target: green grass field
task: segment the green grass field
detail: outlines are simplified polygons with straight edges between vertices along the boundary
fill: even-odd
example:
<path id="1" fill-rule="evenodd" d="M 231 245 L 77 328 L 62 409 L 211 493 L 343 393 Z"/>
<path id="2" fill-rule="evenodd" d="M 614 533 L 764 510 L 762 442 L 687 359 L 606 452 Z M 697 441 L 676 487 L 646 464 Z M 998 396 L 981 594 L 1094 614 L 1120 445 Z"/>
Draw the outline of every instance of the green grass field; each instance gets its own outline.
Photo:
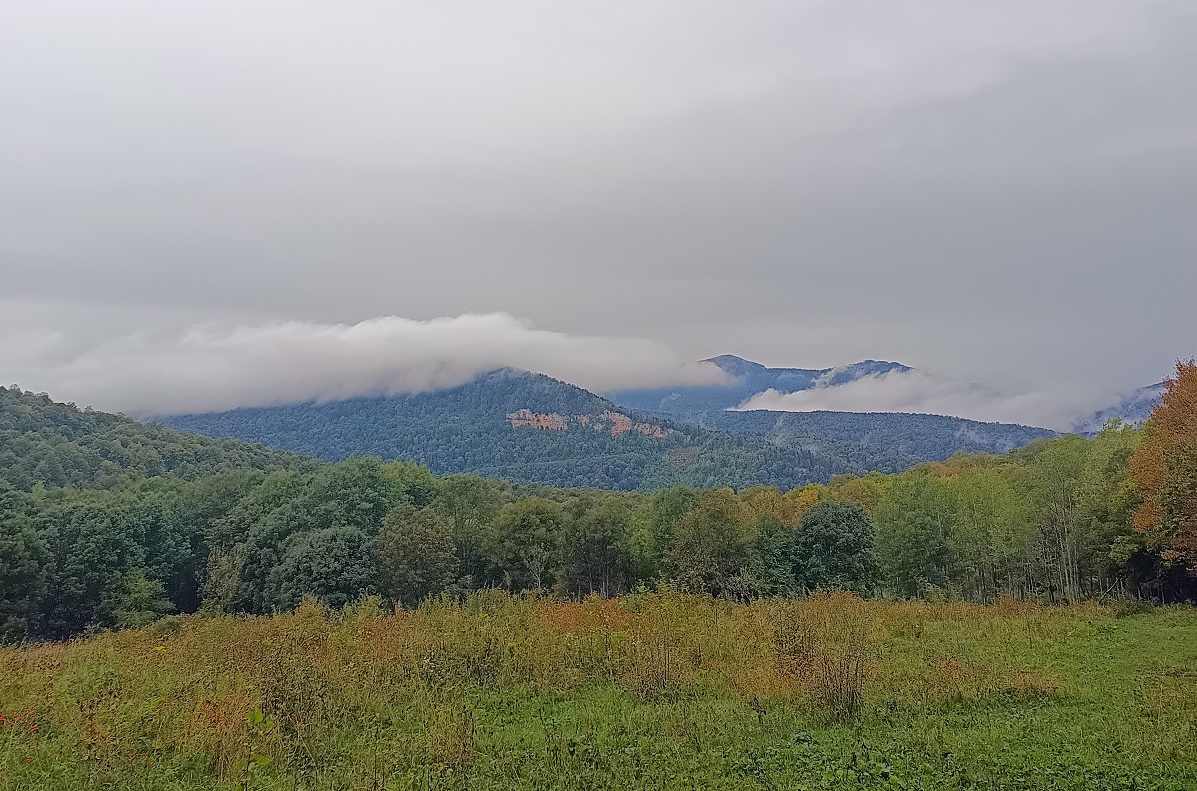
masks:
<path id="1" fill-rule="evenodd" d="M 107 634 L 71 643 L 0 649 L 0 789 L 298 789 L 964 789 L 1197 789 L 1197 609 L 1169 608 L 1120 618 L 1108 608 L 868 602 L 844 595 L 738 605 L 665 593 L 569 604 L 488 593 L 459 605 L 429 604 L 417 611 L 382 614 L 368 603 L 334 617 L 312 604 L 277 618 L 170 618 L 144 630 Z"/>

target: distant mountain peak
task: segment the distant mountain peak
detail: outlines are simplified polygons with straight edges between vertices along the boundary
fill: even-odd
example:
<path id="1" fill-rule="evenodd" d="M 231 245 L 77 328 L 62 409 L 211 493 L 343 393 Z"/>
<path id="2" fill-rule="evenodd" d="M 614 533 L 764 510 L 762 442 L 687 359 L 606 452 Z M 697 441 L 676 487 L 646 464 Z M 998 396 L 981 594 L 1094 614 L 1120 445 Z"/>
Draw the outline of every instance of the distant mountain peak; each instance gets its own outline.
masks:
<path id="1" fill-rule="evenodd" d="M 909 371 L 914 369 L 901 363 L 893 361 L 867 359 L 849 365 L 848 368 L 861 367 L 876 367 L 891 370 Z"/>
<path id="2" fill-rule="evenodd" d="M 836 386 L 866 377 L 883 375 L 893 372 L 903 373 L 914 370 L 900 363 L 870 359 L 831 368 L 797 368 L 771 367 L 731 354 L 723 354 L 703 360 L 717 366 L 729 375 L 729 381 L 721 384 L 630 389 L 612 392 L 605 394 L 615 403 L 629 408 L 673 414 L 685 414 L 735 408 L 754 396 L 767 390 L 790 393 L 820 386 Z"/>
<path id="3" fill-rule="evenodd" d="M 702 360 L 702 362 L 712 363 L 729 373 L 747 372 L 756 373 L 770 372 L 785 373 L 796 372 L 822 374 L 837 374 L 841 372 L 852 372 L 858 375 L 868 375 L 876 373 L 885 373 L 896 370 L 905 372 L 913 369 L 901 363 L 883 360 L 867 359 L 844 365 L 828 368 L 810 368 L 772 367 L 731 354 L 723 354 Z"/>
<path id="4" fill-rule="evenodd" d="M 1093 434 L 1101 430 L 1108 421 L 1115 418 L 1134 425 L 1141 424 L 1147 420 L 1155 406 L 1161 401 L 1166 384 L 1162 381 L 1157 383 L 1139 388 L 1128 394 L 1119 402 L 1080 418 L 1074 423 L 1073 431 L 1082 434 Z"/>
<path id="5" fill-rule="evenodd" d="M 701 360 L 704 362 L 709 362 L 718 365 L 751 363 L 755 365 L 756 363 L 732 354 L 723 354 Z"/>
<path id="6" fill-rule="evenodd" d="M 765 365 L 730 354 L 723 354 L 701 361 L 713 364 L 732 376 L 740 376 L 750 372 L 754 373 L 767 370 Z"/>

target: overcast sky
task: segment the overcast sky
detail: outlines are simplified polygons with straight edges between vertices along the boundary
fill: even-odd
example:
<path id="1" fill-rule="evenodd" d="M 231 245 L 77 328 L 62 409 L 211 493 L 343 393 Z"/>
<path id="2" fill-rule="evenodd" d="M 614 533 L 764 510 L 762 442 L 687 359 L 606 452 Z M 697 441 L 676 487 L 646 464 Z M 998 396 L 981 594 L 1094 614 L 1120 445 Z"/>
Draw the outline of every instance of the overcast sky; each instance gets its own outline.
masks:
<path id="1" fill-rule="evenodd" d="M 894 359 L 947 379 L 1078 402 L 1157 380 L 1197 349 L 1197 9 L 1193 1 L 1107 0 L 861 0 L 411 1 L 0 2 L 0 380 L 115 410 L 181 406 L 149 384 L 218 381 L 218 393 L 189 407 L 345 394 L 330 381 L 381 390 L 499 362 L 538 367 L 598 389 L 641 382 L 701 380 L 709 374 L 684 362 L 727 352 L 774 365 L 825 367 L 865 358 Z M 295 365 L 325 378 L 295 390 Z"/>

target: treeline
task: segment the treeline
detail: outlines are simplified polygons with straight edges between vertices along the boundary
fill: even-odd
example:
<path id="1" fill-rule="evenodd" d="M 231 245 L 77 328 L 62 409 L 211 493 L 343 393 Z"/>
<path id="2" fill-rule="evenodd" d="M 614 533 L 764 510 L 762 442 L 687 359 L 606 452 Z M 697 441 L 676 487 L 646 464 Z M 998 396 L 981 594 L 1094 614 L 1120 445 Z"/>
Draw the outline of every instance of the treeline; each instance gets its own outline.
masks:
<path id="1" fill-rule="evenodd" d="M 773 488 L 698 491 L 680 486 L 654 494 L 518 487 L 468 474 L 437 478 L 418 465 L 355 458 L 314 472 L 240 470 L 188 482 L 168 477 L 148 478 L 105 490 L 36 488 L 27 494 L 6 488 L 0 496 L 0 625 L 6 638 L 63 638 L 95 628 L 138 626 L 169 612 L 190 612 L 205 607 L 226 612 L 267 613 L 292 608 L 308 595 L 336 608 L 373 593 L 409 607 L 438 594 L 457 596 L 479 588 L 542 589 L 561 596 L 614 595 L 642 586 L 662 585 L 736 599 L 792 595 L 816 588 L 841 587 L 872 595 L 958 597 L 985 602 L 1004 595 L 1054 602 L 1124 594 L 1176 599 L 1193 595 L 1193 579 L 1130 521 L 1138 503 L 1126 469 L 1142 433 L 1113 427 L 1093 441 L 1076 437 L 1040 442 L 1007 457 L 965 456 L 895 476 L 847 477 L 783 492 Z"/>
<path id="2" fill-rule="evenodd" d="M 25 636 L 63 638 L 95 628 L 141 626 L 168 612 L 190 612 L 205 607 L 227 612 L 268 613 L 292 608 L 308 595 L 337 608 L 371 593 L 410 607 L 437 594 L 460 595 L 479 588 L 540 589 L 564 596 L 615 595 L 642 585 L 668 583 L 683 589 L 739 598 L 832 587 L 871 592 L 879 578 L 872 551 L 873 529 L 865 510 L 853 503 L 833 501 L 830 491 L 810 487 L 784 495 L 773 488 L 701 491 L 680 487 L 653 494 L 519 487 L 469 474 L 437 478 L 420 465 L 356 458 L 312 472 L 242 470 L 189 481 L 165 477 L 145 479 L 106 490 L 37 487 L 27 494 L 5 487 L 0 499 L 0 624 L 8 640 Z"/>
<path id="3" fill-rule="evenodd" d="M 0 486 L 0 631 L 6 640 L 68 637 L 91 629 L 136 626 L 170 612 L 268 613 L 290 609 L 310 595 L 335 608 L 372 594 L 408 607 L 434 595 L 460 596 L 477 589 L 542 590 L 559 596 L 614 595 L 644 586 L 662 586 L 734 599 L 795 595 L 818 588 L 840 588 L 893 597 L 955 597 L 984 603 L 1005 596 L 1055 603 L 1125 595 L 1183 601 L 1197 591 L 1197 366 L 1182 365 L 1146 430 L 1111 424 L 1094 439 L 1071 436 L 1034 442 L 1005 456 L 961 455 L 895 475 L 844 476 L 784 491 L 774 487 L 700 490 L 676 486 L 653 494 L 517 485 L 469 474 L 436 477 L 421 465 L 362 458 L 304 468 L 265 470 L 242 466 L 187 480 L 176 475 L 116 476 L 106 488 Z"/>

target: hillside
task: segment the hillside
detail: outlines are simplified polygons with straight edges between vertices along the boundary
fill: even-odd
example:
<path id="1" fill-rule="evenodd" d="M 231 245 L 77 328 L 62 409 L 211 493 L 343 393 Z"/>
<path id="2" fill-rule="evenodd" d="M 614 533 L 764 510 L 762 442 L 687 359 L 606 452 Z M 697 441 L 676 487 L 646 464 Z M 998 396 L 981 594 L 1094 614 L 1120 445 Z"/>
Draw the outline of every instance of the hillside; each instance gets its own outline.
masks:
<path id="1" fill-rule="evenodd" d="M 1083 434 L 1092 434 L 1098 431 L 1110 420 L 1115 418 L 1131 424 L 1140 424 L 1147 420 L 1153 408 L 1160 402 L 1164 389 L 1164 383 L 1160 382 L 1140 388 L 1124 398 L 1116 404 L 1078 419 L 1073 428 L 1075 432 Z"/>
<path id="2" fill-rule="evenodd" d="M 751 397 L 768 389 L 786 393 L 808 389 L 825 376 L 827 384 L 842 384 L 866 376 L 911 369 L 898 363 L 868 360 L 837 368 L 821 369 L 772 368 L 732 355 L 722 355 L 706 361 L 716 364 L 729 375 L 729 383 L 722 385 L 669 387 L 617 391 L 604 394 L 619 406 L 671 415 L 683 415 L 735 408 Z"/>
<path id="3" fill-rule="evenodd" d="M 621 408 L 589 391 L 537 374 L 502 369 L 455 388 L 415 394 L 265 408 L 244 408 L 222 413 L 161 417 L 162 423 L 183 430 L 256 442 L 334 461 L 357 455 L 416 460 L 438 474 L 469 472 L 525 483 L 632 490 L 653 490 L 679 484 L 702 487 L 772 485 L 787 488 L 851 470 L 838 460 L 804 450 L 781 447 L 761 439 L 740 440 L 725 433 L 648 416 Z"/>
<path id="4" fill-rule="evenodd" d="M 1057 436 L 1055 432 L 1045 429 L 1009 424 L 980 422 L 950 416 L 923 414 L 885 413 L 740 411 L 718 411 L 694 414 L 688 417 L 699 425 L 743 436 L 761 436 L 783 445 L 811 448 L 832 456 L 851 459 L 853 454 L 868 448 L 876 454 L 890 453 L 894 465 L 879 463 L 881 456 L 868 454 L 867 459 L 885 472 L 895 465 L 910 465 L 921 461 L 945 459 L 958 452 L 1002 454 L 1040 438 Z"/>
<path id="5" fill-rule="evenodd" d="M 139 422 L 124 416 L 95 411 L 53 401 L 47 396 L 0 386 L 0 477 L 19 489 L 29 489 L 39 482 L 51 486 L 108 486 L 121 477 L 171 475 L 189 479 L 235 468 L 294 469 L 311 467 L 313 462 L 288 452 L 231 440 L 214 439 L 188 434 L 159 425 Z"/>
<path id="6" fill-rule="evenodd" d="M 696 423 L 624 408 L 585 390 L 541 375 L 508 370 L 489 373 L 459 387 L 425 393 L 165 417 L 161 422 L 183 430 L 262 443 L 334 462 L 357 454 L 418 461 L 438 474 L 469 472 L 525 483 L 632 490 L 653 490 L 680 484 L 701 487 L 775 485 L 785 489 L 844 473 L 898 472 L 923 461 L 946 458 L 957 451 L 1009 446 L 1051 433 L 1014 427 L 997 428 L 1003 439 L 979 443 L 975 435 L 989 428 L 952 418 L 930 419 L 926 416 L 781 417 L 782 425 L 797 429 L 780 433 L 756 422 L 763 418 L 711 412 Z"/>

